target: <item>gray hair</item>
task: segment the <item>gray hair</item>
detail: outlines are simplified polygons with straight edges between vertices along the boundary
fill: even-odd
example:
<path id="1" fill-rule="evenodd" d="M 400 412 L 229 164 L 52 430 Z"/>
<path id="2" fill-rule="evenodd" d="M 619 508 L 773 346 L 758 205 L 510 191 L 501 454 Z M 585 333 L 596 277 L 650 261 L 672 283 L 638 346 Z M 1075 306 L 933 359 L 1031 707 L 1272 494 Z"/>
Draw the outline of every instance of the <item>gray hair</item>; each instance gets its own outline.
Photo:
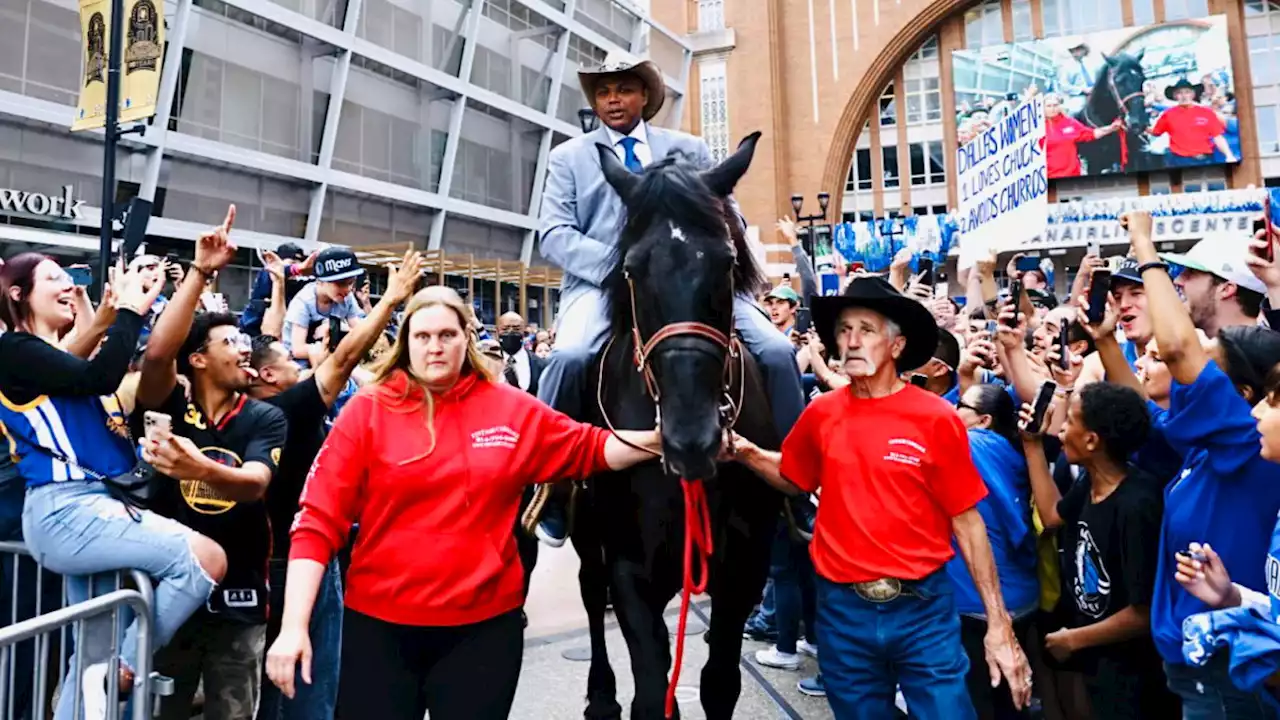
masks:
<path id="1" fill-rule="evenodd" d="M 887 339 L 891 341 L 896 338 L 902 336 L 902 331 L 900 325 L 886 316 L 884 319 L 884 328 Z"/>

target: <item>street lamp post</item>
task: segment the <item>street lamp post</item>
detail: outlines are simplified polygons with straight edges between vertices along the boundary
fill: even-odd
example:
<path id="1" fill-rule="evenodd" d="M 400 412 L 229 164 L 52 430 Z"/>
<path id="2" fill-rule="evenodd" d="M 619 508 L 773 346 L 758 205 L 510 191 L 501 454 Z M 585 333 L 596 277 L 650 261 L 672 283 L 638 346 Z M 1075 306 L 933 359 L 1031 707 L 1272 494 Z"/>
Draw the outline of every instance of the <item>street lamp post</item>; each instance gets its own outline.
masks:
<path id="1" fill-rule="evenodd" d="M 826 217 L 830 198 L 829 193 L 819 192 L 817 198 L 821 213 L 806 216 L 801 214 L 803 205 L 803 196 L 799 194 L 792 194 L 791 199 L 791 204 L 796 217 L 796 222 L 802 224 L 808 223 L 805 241 L 803 243 L 811 261 L 817 262 L 814 255 L 815 229 L 815 223 L 821 223 L 826 224 Z"/>

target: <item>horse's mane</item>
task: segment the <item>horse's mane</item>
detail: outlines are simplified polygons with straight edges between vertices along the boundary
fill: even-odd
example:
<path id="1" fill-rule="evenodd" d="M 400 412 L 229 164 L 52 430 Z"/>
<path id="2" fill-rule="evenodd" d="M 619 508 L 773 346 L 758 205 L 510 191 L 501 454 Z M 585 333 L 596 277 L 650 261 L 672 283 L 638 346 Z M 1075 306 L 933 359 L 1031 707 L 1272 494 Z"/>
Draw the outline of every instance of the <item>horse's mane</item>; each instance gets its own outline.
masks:
<path id="1" fill-rule="evenodd" d="M 700 179 L 695 168 L 683 155 L 676 153 L 647 167 L 634 191 L 620 238 L 613 251 L 613 266 L 604 285 L 610 296 L 614 331 L 630 331 L 633 323 L 629 284 L 626 280 L 624 264 L 628 253 L 645 242 L 648 228 L 656 219 L 671 219 L 684 228 L 698 231 L 690 236 L 720 238 L 725 236 L 726 226 L 730 227 L 729 238 L 736 256 L 733 273 L 734 287 L 753 294 L 768 281 L 746 242 L 744 222 L 724 200 L 714 195 Z"/>

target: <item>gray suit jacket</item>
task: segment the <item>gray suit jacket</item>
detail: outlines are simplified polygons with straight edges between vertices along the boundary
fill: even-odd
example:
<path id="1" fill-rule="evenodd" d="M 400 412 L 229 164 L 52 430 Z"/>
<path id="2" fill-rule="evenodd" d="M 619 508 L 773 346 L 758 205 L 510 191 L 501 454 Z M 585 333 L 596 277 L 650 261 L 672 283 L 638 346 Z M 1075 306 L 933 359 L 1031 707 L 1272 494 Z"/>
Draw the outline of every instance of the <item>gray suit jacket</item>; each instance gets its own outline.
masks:
<path id="1" fill-rule="evenodd" d="M 595 131 L 566 141 L 551 151 L 540 216 L 540 251 L 543 257 L 564 271 L 561 299 L 562 306 L 585 289 L 602 285 L 614 264 L 613 251 L 623 228 L 625 212 L 621 199 L 604 178 L 595 144 L 611 145 L 604 126 Z M 686 154 L 701 168 L 709 168 L 712 164 L 709 148 L 700 137 L 647 125 L 647 135 L 654 163 L 676 151 Z"/>

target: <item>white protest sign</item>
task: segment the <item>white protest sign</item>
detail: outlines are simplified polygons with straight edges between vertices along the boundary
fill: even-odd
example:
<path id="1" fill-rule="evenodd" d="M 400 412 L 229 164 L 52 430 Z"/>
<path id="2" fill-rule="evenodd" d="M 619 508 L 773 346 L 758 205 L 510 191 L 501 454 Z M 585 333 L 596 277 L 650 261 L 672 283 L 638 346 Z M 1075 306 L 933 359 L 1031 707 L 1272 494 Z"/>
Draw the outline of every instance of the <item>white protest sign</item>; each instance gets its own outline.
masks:
<path id="1" fill-rule="evenodd" d="M 976 260 L 990 253 L 1018 247 L 1044 234 L 1048 210 L 1048 184 L 1045 149 L 1045 120 L 1042 96 L 1037 95 L 1027 100 L 957 150 L 958 189 L 960 204 L 957 220 L 961 234 L 959 268 L 964 269 L 972 266 Z"/>

